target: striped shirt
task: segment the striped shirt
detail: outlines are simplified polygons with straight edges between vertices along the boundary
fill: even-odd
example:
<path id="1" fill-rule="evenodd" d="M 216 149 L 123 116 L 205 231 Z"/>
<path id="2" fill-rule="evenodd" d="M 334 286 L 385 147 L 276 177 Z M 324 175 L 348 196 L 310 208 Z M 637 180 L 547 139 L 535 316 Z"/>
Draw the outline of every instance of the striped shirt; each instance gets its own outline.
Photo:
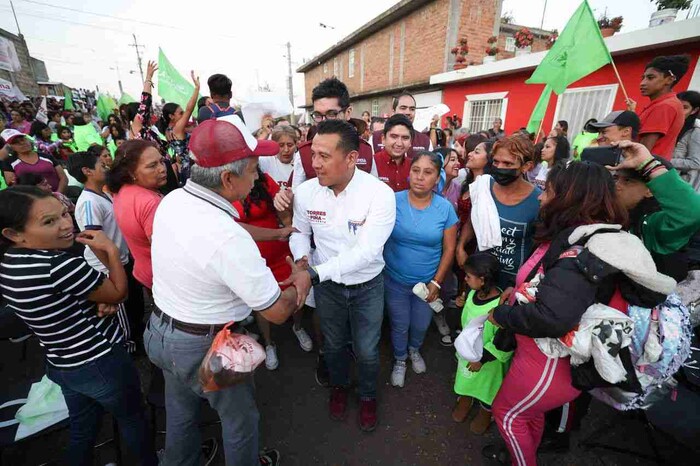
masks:
<path id="1" fill-rule="evenodd" d="M 88 265 L 84 259 L 62 251 L 10 248 L 4 256 L 0 265 L 0 288 L 7 304 L 28 326 L 35 333 L 46 350 L 48 363 L 59 368 L 70 368 L 79 366 L 111 352 L 111 345 L 123 341 L 123 335 L 116 319 L 112 315 L 99 319 L 95 303 L 88 301 L 87 296 L 101 285 L 105 276 Z"/>

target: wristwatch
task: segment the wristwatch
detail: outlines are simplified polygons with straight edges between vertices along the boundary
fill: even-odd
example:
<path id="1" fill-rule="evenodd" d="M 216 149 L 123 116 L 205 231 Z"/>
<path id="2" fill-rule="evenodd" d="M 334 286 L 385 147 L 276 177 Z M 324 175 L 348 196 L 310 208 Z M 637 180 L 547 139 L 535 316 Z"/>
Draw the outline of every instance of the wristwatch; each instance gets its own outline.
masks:
<path id="1" fill-rule="evenodd" d="M 315 268 L 311 266 L 307 268 L 307 272 L 308 272 L 311 278 L 311 282 L 312 286 L 318 285 L 320 282 L 320 278 L 318 273 Z"/>

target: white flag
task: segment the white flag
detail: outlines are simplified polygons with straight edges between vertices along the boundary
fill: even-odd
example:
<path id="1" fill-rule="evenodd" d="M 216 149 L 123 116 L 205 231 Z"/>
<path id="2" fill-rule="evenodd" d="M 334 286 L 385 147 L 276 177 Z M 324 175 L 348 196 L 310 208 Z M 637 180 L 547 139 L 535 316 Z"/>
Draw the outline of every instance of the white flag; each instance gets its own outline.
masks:
<path id="1" fill-rule="evenodd" d="M 48 122 L 47 99 L 45 95 L 42 99 L 41 103 L 37 112 L 35 119 L 45 124 L 49 123 Z"/>

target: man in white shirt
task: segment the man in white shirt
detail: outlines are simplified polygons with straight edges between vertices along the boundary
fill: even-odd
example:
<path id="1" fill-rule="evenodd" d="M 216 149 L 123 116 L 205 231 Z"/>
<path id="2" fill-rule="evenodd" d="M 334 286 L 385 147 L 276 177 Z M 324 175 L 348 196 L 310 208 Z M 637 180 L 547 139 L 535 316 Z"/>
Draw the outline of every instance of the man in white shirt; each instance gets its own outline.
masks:
<path id="1" fill-rule="evenodd" d="M 312 281 L 325 344 L 325 357 L 329 370 L 332 389 L 329 406 L 331 417 L 337 421 L 345 418 L 349 380 L 349 356 L 347 342 L 351 340 L 357 357 L 360 403 L 359 423 L 362 430 L 371 432 L 376 426 L 376 389 L 379 366 L 378 346 L 383 315 L 384 292 L 382 271 L 384 266 L 383 247 L 393 229 L 396 214 L 395 197 L 391 189 L 375 177 L 356 168 L 360 138 L 354 127 L 344 120 L 327 120 L 320 123 L 311 148 L 315 178 L 299 186 L 294 197 L 294 227 L 299 231 L 290 237 L 290 247 L 296 261 L 301 265 L 307 263 L 311 249 L 311 235 L 315 241 L 314 266 L 307 268 Z"/>
<path id="2" fill-rule="evenodd" d="M 274 141 L 256 141 L 237 115 L 230 115 L 202 122 L 193 132 L 189 146 L 196 163 L 184 188 L 175 190 L 162 201 L 155 215 L 152 240 L 153 295 L 156 306 L 144 335 L 147 352 L 152 362 L 164 371 L 167 419 L 165 464 L 199 465 L 200 434 L 197 426 L 202 397 L 218 412 L 222 425 L 226 463 L 247 466 L 258 465 L 258 413 L 254 398 L 252 378 L 222 390 L 203 393 L 198 377 L 198 369 L 216 334 L 229 322 L 241 322 L 254 311 L 273 323 L 281 324 L 303 304 L 310 286 L 308 273 L 293 266 L 287 289 L 282 291 L 251 237 L 235 220 L 238 215 L 231 202 L 244 199 L 250 191 L 257 176 L 258 156 L 275 155 L 280 149 Z M 270 450 L 266 464 L 278 464 L 279 454 Z"/>

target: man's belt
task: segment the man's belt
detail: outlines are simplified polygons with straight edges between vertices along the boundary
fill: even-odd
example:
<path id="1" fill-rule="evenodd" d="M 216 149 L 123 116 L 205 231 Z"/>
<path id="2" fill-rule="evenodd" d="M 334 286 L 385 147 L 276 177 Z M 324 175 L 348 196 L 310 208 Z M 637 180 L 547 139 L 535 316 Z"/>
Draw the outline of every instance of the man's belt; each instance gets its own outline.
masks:
<path id="1" fill-rule="evenodd" d="M 153 313 L 168 325 L 172 324 L 172 327 L 186 333 L 194 335 L 204 336 L 209 334 L 214 335 L 224 328 L 225 324 L 215 324 L 209 325 L 188 323 L 180 321 L 166 314 L 156 306 L 154 306 Z"/>

